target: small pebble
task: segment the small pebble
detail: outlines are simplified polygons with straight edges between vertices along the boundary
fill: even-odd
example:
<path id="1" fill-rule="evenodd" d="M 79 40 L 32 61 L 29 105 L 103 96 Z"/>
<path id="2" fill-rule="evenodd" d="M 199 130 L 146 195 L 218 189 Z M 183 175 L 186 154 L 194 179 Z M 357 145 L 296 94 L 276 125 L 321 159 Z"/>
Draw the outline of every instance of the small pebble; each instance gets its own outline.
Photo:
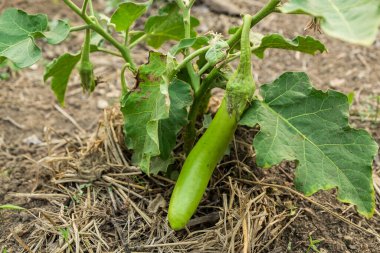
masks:
<path id="1" fill-rule="evenodd" d="M 97 108 L 102 110 L 108 107 L 108 102 L 106 100 L 100 99 L 97 101 Z"/>
<path id="2" fill-rule="evenodd" d="M 32 135 L 24 139 L 23 140 L 22 142 L 29 145 L 38 145 L 42 143 L 42 142 L 36 135 Z"/>

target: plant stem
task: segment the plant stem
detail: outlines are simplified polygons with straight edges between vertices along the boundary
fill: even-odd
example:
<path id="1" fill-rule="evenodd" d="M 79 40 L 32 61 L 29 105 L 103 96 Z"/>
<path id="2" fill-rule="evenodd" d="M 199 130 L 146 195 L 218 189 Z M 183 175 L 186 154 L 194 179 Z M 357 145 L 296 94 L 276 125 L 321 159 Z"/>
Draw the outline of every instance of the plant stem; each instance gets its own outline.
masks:
<path id="1" fill-rule="evenodd" d="M 89 29 L 90 27 L 90 26 L 86 24 L 86 25 L 77 26 L 73 27 L 70 28 L 70 32 L 83 31 L 81 30 Z"/>
<path id="2" fill-rule="evenodd" d="M 90 52 L 90 45 L 91 35 L 91 31 L 90 29 L 86 29 L 86 34 L 82 49 L 81 60 L 81 62 L 89 62 L 90 60 L 90 56 L 89 58 Z"/>
<path id="3" fill-rule="evenodd" d="M 129 27 L 128 29 L 124 31 L 125 35 L 124 44 L 125 47 L 129 48 Z"/>
<path id="4" fill-rule="evenodd" d="M 183 17 L 185 33 L 185 39 L 187 39 L 191 37 L 191 4 L 190 6 L 186 6 L 183 10 Z M 190 77 L 192 87 L 194 91 L 198 91 L 200 84 L 200 80 L 199 76 L 195 71 L 191 61 L 190 61 L 186 63 L 186 67 L 189 75 Z M 188 56 L 190 53 L 189 49 L 185 49 L 185 56 Z"/>
<path id="5" fill-rule="evenodd" d="M 200 113 L 201 105 L 204 104 L 204 100 L 208 97 L 208 92 L 212 82 L 218 73 L 218 69 L 214 68 L 209 74 L 203 82 L 199 89 L 195 94 L 194 102 L 193 103 L 190 109 L 188 119 L 189 119 L 189 123 L 186 127 L 184 135 L 184 149 L 186 154 L 188 154 L 191 150 L 195 142 L 196 136 L 196 129 L 195 131 L 196 122 L 197 118 Z"/>
<path id="6" fill-rule="evenodd" d="M 176 0 L 176 2 L 180 9 L 182 9 L 182 10 L 186 8 L 186 7 L 183 2 L 182 0 Z"/>
<path id="7" fill-rule="evenodd" d="M 130 49 L 134 48 L 137 44 L 146 39 L 147 35 L 148 34 L 145 34 L 143 35 L 134 41 L 129 45 L 129 49 Z"/>
<path id="8" fill-rule="evenodd" d="M 92 0 L 89 0 L 90 15 L 92 16 L 96 15 L 94 13 L 93 3 L 92 5 Z"/>
<path id="9" fill-rule="evenodd" d="M 188 119 L 189 119 L 189 123 L 185 129 L 184 144 L 184 148 L 186 153 L 188 153 L 193 145 L 196 137 L 195 134 L 196 133 L 195 128 L 196 121 L 201 109 L 201 105 L 205 103 L 204 100 L 209 98 L 207 95 L 211 87 L 212 82 L 218 74 L 219 70 L 218 68 L 214 67 L 204 80 L 203 79 L 202 84 L 199 89 L 195 93 L 193 105 L 191 106 Z M 270 0 L 261 10 L 252 17 L 251 28 L 261 21 L 263 19 L 274 11 L 281 0 Z M 228 39 L 227 44 L 232 48 L 239 42 L 241 37 L 242 31 L 242 27 L 240 27 L 238 31 Z M 205 47 L 193 52 L 197 54 L 189 59 L 185 58 L 181 64 L 175 70 L 178 71 L 183 67 L 184 63 L 189 61 L 207 51 L 210 47 Z"/>
<path id="10" fill-rule="evenodd" d="M 124 65 L 121 70 L 121 84 L 122 94 L 124 94 L 128 92 L 128 88 L 127 83 L 125 77 L 125 73 L 126 69 L 130 67 L 128 63 L 124 64 Z"/>
<path id="11" fill-rule="evenodd" d="M 183 61 L 176 67 L 174 71 L 175 73 L 179 72 L 182 68 L 186 67 L 187 63 L 192 61 L 193 59 L 202 54 L 206 52 L 210 49 L 211 46 L 205 46 L 207 47 L 203 47 L 193 52 L 183 59 Z"/>
<path id="12" fill-rule="evenodd" d="M 96 51 L 105 53 L 115 56 L 123 58 L 121 54 L 119 52 L 107 49 L 107 48 L 98 47 L 97 46 Z"/>
<path id="13" fill-rule="evenodd" d="M 208 70 L 211 66 L 212 65 L 208 62 L 198 71 L 198 75 L 200 76 Z"/>
<path id="14" fill-rule="evenodd" d="M 275 12 L 277 4 L 278 5 L 280 1 L 281 0 L 271 0 L 255 15 L 254 15 L 252 20 L 251 27 L 253 27 L 254 26 L 271 13 Z M 207 52 L 210 47 L 211 46 L 207 46 L 199 49 L 195 51 L 186 57 L 185 58 L 177 67 L 174 71 L 175 73 L 179 72 L 182 68 L 186 67 L 187 63 L 191 61 L 195 58 Z M 240 41 L 240 37 L 242 32 L 242 28 L 240 27 L 227 41 L 231 49 L 234 45 Z"/>
<path id="15" fill-rule="evenodd" d="M 135 72 L 137 71 L 136 66 L 133 60 L 130 55 L 129 49 L 125 47 L 115 39 L 106 31 L 98 24 L 93 21 L 90 17 L 85 14 L 83 14 L 81 9 L 70 0 L 63 0 L 66 5 L 84 20 L 89 27 L 100 35 L 117 49 L 119 50 L 122 56 L 126 62 L 130 64 L 130 68 Z M 90 8 L 91 6 L 91 0 L 90 2 Z"/>
<path id="16" fill-rule="evenodd" d="M 84 0 L 82 7 L 82 14 L 85 15 L 86 15 L 86 12 L 89 0 Z"/>
<path id="17" fill-rule="evenodd" d="M 253 16 L 251 24 L 251 28 L 261 21 L 263 19 L 270 14 L 275 11 L 276 8 L 281 1 L 282 0 L 270 0 L 260 11 Z M 242 32 L 242 27 L 240 27 L 228 40 L 227 42 L 231 48 L 237 44 L 240 40 Z"/>
<path id="18" fill-rule="evenodd" d="M 255 26 L 258 23 L 264 18 L 274 11 L 277 6 L 280 2 L 280 0 L 270 0 L 257 14 L 252 17 L 251 27 Z M 217 72 L 216 68 L 214 68 L 203 82 L 202 81 L 201 89 L 197 92 L 195 97 L 200 96 L 202 96 L 201 92 L 206 92 L 209 88 L 210 85 L 217 74 Z M 240 41 L 241 36 L 242 32 L 242 26 L 227 42 L 230 46 L 230 48 Z M 233 60 L 234 59 L 240 55 L 240 53 L 235 56 L 233 56 Z"/>

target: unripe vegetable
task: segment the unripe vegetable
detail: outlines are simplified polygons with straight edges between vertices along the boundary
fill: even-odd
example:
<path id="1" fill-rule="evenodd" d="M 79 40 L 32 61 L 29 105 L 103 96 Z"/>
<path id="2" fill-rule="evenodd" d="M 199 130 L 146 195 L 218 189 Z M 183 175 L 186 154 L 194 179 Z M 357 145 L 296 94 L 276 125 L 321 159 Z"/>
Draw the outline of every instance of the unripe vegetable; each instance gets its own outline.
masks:
<path id="1" fill-rule="evenodd" d="M 83 43 L 81 55 L 81 60 L 78 69 L 80 75 L 81 81 L 81 85 L 83 89 L 84 92 L 88 92 L 90 93 L 94 91 L 96 85 L 94 73 L 94 69 L 93 65 L 90 60 L 90 45 L 91 33 L 90 29 L 87 29 L 86 32 L 85 40 Z"/>
<path id="2" fill-rule="evenodd" d="M 213 172 L 217 164 L 223 156 L 232 138 L 237 126 L 237 120 L 235 115 L 230 115 L 227 109 L 226 102 L 224 99 L 218 111 L 207 130 L 192 150 L 186 160 L 183 166 L 171 197 L 168 215 L 169 223 L 174 230 L 178 230 L 184 228 L 195 211 L 201 200 Z"/>
<path id="3" fill-rule="evenodd" d="M 247 14 L 244 18 L 243 30 L 241 40 L 241 54 L 239 67 L 227 84 L 227 88 L 226 95 L 218 111 L 207 130 L 194 147 L 188 156 L 182 168 L 171 197 L 168 213 L 168 218 L 170 225 L 175 231 L 184 228 L 194 213 L 201 200 L 209 181 L 216 166 L 222 158 L 233 136 L 237 126 L 238 121 L 246 106 L 251 100 L 256 87 L 252 77 L 251 62 L 251 56 L 249 34 L 252 17 Z"/>
<path id="4" fill-rule="evenodd" d="M 90 93 L 94 91 L 96 84 L 94 76 L 93 68 L 93 64 L 91 62 L 87 61 L 82 61 L 79 66 L 79 72 L 81 80 L 81 85 L 83 89 L 83 91 L 89 92 Z"/>

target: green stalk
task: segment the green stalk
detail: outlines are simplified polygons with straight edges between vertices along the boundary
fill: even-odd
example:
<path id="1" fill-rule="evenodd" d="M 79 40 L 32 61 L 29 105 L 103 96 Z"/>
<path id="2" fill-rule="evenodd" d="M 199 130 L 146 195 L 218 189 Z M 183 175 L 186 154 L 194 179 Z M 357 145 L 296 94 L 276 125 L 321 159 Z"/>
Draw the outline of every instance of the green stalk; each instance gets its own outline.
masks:
<path id="1" fill-rule="evenodd" d="M 183 9 L 183 17 L 185 33 L 185 39 L 190 38 L 191 36 L 191 5 L 187 6 Z M 186 68 L 190 77 L 192 87 L 194 91 L 198 91 L 200 84 L 200 79 L 196 72 L 195 71 L 191 61 L 190 61 L 186 63 Z M 187 49 L 185 51 L 185 57 L 189 55 L 191 50 Z"/>
<path id="2" fill-rule="evenodd" d="M 282 0 L 270 0 L 260 11 L 253 16 L 250 27 L 252 28 L 253 27 L 257 24 L 263 19 L 270 14 L 274 12 L 275 12 L 276 8 L 281 1 Z M 236 32 L 231 36 L 227 42 L 231 48 L 239 42 L 242 32 L 242 27 L 240 27 L 237 32 Z"/>
<path id="3" fill-rule="evenodd" d="M 135 64 L 132 58 L 131 58 L 129 49 L 125 47 L 122 43 L 120 43 L 115 39 L 106 31 L 98 24 L 91 19 L 88 15 L 82 13 L 82 10 L 70 0 L 63 0 L 66 5 L 85 21 L 88 26 L 94 31 L 98 33 L 100 35 L 107 41 L 113 45 L 119 51 L 126 62 L 130 64 L 130 68 L 135 72 L 137 71 L 136 65 Z M 90 9 L 92 9 L 91 5 L 91 1 L 90 4 Z"/>
<path id="4" fill-rule="evenodd" d="M 86 15 L 87 8 L 89 0 L 84 0 L 82 7 L 82 14 L 85 15 Z"/>
<path id="5" fill-rule="evenodd" d="M 147 38 L 147 34 L 145 34 L 143 35 L 134 41 L 129 45 L 129 49 L 132 49 L 133 48 L 139 43 Z"/>
<path id="6" fill-rule="evenodd" d="M 70 32 L 83 31 L 81 30 L 89 29 L 90 27 L 90 26 L 86 24 L 87 25 L 75 26 L 70 28 Z"/>
<path id="7" fill-rule="evenodd" d="M 277 5 L 282 1 L 278 0 L 270 0 L 258 13 L 254 15 L 251 24 L 251 28 L 255 26 L 257 24 L 263 19 L 270 14 L 277 11 L 276 10 Z M 182 68 L 186 67 L 188 62 L 192 61 L 195 58 L 201 55 L 206 53 L 210 47 L 211 46 L 206 46 L 195 51 L 191 54 L 186 57 L 183 60 L 177 67 L 174 72 L 176 73 L 180 71 Z M 235 44 L 239 42 L 242 31 L 242 30 L 241 26 L 227 41 L 227 42 L 231 49 Z"/>
<path id="8" fill-rule="evenodd" d="M 212 82 L 218 74 L 218 68 L 214 67 L 201 84 L 199 90 L 196 91 L 194 101 L 189 113 L 189 123 L 186 127 L 184 134 L 184 149 L 187 154 L 191 149 L 195 141 L 196 135 L 196 131 L 195 127 L 198 115 L 201 115 L 202 104 L 205 104 L 205 99 L 208 99 L 207 92 L 210 90 Z M 250 28 L 254 26 L 267 16 L 273 12 L 274 12 L 277 6 L 280 2 L 280 0 L 270 0 L 260 11 L 253 16 L 251 21 Z M 179 72 L 187 63 L 191 61 L 196 57 L 200 56 L 208 51 L 209 47 L 204 47 L 194 52 L 183 60 L 174 71 Z M 239 42 L 243 31 L 242 26 L 235 34 L 231 36 L 227 42 L 231 48 Z"/>

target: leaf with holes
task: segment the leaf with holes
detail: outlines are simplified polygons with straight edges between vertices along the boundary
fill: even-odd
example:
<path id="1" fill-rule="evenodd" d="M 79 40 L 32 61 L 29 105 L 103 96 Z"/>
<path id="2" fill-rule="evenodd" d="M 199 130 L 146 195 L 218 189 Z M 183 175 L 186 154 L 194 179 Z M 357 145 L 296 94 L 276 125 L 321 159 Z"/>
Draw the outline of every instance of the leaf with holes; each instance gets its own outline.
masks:
<path id="1" fill-rule="evenodd" d="M 166 57 L 158 53 L 150 53 L 150 60 L 148 64 L 142 66 L 137 77 L 138 82 L 138 88 L 134 91 L 123 96 L 121 103 L 122 107 L 121 110 L 124 116 L 124 130 L 126 138 L 126 143 L 129 148 L 134 150 L 133 163 L 139 166 L 142 170 L 148 174 L 156 174 L 160 171 L 166 171 L 167 166 L 172 162 L 171 152 L 175 146 L 178 132 L 187 122 L 187 108 L 192 102 L 191 88 L 188 84 L 175 79 L 168 85 L 163 78 L 166 70 Z"/>
<path id="2" fill-rule="evenodd" d="M 321 27 L 328 35 L 353 43 L 365 45 L 371 45 L 374 41 L 376 37 L 380 23 L 380 0 L 295 0 L 291 0 L 281 8 L 282 12 L 289 13 L 304 13 L 321 18 Z"/>
<path id="3" fill-rule="evenodd" d="M 298 166 L 295 173 L 295 187 L 307 195 L 311 195 L 321 189 L 325 190 L 338 187 L 338 200 L 356 205 L 359 212 L 369 218 L 374 213 L 374 193 L 372 179 L 372 161 L 378 149 L 377 144 L 365 130 L 359 130 L 351 128 L 348 123 L 348 113 L 349 105 L 347 95 L 331 90 L 324 92 L 313 88 L 308 77 L 305 73 L 285 73 L 272 83 L 263 85 L 260 90 L 264 100 L 260 101 L 256 100 L 246 112 L 239 124 L 251 126 L 258 124 L 261 130 L 255 137 L 253 145 L 256 151 L 257 162 L 260 167 L 268 168 L 279 163 L 284 160 L 297 161 Z"/>
<path id="4" fill-rule="evenodd" d="M 298 36 L 292 40 L 283 37 L 282 35 L 276 34 L 265 35 L 265 36 L 258 34 L 254 34 L 252 41 L 254 42 L 254 47 L 252 52 L 259 58 L 264 58 L 264 51 L 269 48 L 291 50 L 309 54 L 314 55 L 319 52 L 322 53 L 326 51 L 325 46 L 318 40 L 310 36 Z"/>

